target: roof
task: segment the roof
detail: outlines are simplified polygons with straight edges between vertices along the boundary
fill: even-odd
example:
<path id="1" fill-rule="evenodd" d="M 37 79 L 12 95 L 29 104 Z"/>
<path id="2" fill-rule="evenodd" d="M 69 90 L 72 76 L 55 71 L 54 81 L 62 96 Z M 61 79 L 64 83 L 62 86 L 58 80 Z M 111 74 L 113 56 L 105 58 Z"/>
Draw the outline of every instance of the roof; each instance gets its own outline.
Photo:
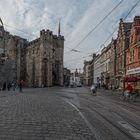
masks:
<path id="1" fill-rule="evenodd" d="M 127 31 L 131 29 L 132 23 L 128 22 L 124 22 L 123 24 L 124 26 L 124 30 Z"/>

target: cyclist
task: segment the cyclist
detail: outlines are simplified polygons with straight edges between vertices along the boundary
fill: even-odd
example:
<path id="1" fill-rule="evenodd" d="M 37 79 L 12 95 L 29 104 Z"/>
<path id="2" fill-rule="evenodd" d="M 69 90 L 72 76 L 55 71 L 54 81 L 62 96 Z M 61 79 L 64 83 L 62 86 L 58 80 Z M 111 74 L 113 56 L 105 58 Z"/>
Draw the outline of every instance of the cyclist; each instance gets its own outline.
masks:
<path id="1" fill-rule="evenodd" d="M 131 94 L 133 90 L 133 88 L 131 84 L 129 82 L 126 88 L 127 91 L 128 89 L 129 93 L 130 94 Z"/>

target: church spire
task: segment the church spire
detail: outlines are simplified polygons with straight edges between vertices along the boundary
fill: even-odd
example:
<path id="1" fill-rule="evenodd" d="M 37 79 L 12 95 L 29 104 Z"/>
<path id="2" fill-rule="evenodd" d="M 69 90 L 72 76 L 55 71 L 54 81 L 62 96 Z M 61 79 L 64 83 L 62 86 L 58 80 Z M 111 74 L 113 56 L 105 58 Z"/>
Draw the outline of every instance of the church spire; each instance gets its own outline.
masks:
<path id="1" fill-rule="evenodd" d="M 60 36 L 60 30 L 61 32 L 60 27 L 60 21 L 59 19 L 59 23 L 58 32 L 58 36 Z"/>

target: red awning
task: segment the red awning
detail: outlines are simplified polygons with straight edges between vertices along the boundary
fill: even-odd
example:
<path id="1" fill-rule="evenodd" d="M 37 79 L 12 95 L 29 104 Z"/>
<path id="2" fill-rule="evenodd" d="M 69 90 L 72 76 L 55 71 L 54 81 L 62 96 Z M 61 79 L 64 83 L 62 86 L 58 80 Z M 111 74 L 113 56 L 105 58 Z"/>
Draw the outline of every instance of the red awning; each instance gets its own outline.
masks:
<path id="1" fill-rule="evenodd" d="M 140 81 L 140 77 L 136 77 L 132 76 L 134 77 L 126 77 L 124 78 L 124 82 L 136 82 Z"/>

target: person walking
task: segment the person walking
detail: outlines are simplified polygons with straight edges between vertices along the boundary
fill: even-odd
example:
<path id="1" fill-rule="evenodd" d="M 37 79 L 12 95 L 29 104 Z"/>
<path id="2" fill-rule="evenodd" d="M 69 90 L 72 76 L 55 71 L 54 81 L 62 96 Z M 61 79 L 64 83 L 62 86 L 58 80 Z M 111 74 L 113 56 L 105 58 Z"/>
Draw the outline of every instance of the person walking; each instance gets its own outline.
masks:
<path id="1" fill-rule="evenodd" d="M 7 86 L 8 91 L 10 91 L 11 87 L 11 83 L 9 82 Z"/>
<path id="2" fill-rule="evenodd" d="M 18 85 L 19 87 L 19 91 L 22 92 L 23 80 L 20 80 Z"/>

